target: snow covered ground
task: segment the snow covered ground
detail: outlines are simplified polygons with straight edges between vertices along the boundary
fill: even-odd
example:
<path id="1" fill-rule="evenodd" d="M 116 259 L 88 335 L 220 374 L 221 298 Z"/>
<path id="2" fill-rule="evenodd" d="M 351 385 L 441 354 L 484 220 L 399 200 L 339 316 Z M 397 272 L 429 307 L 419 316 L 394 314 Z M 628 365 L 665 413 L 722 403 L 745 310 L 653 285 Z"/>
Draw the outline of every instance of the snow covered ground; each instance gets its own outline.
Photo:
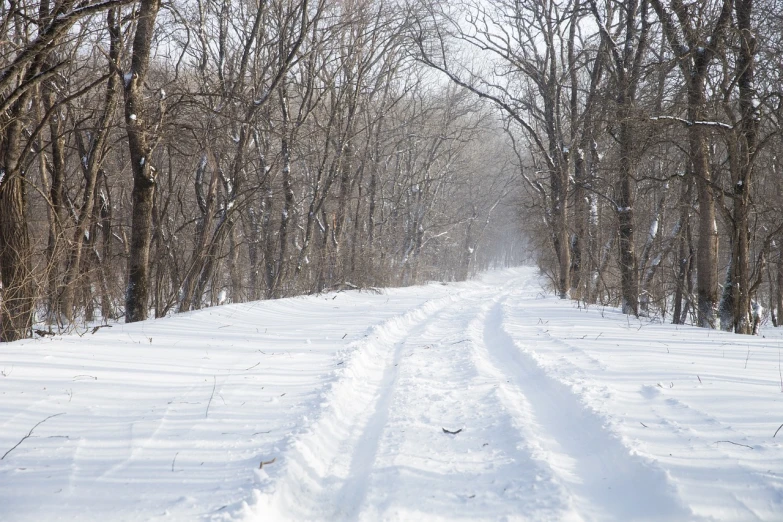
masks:
<path id="1" fill-rule="evenodd" d="M 0 346 L 0 520 L 498 520 L 781 520 L 783 513 L 783 431 L 772 437 L 783 421 L 783 375 L 780 361 L 783 338 L 769 328 L 756 338 L 630 319 L 613 309 L 585 308 L 544 295 L 534 268 L 487 273 L 473 282 L 387 290 L 380 294 L 353 292 L 225 306 L 158 320 Z"/>

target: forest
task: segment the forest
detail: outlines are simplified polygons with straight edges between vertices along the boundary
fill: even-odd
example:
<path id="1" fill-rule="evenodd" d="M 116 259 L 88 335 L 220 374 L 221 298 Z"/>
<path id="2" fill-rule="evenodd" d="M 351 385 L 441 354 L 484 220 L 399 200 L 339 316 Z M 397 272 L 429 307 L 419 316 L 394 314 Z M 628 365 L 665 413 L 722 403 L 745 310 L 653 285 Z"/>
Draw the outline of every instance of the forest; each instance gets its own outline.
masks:
<path id="1" fill-rule="evenodd" d="M 7 342 L 110 320 L 138 321 L 220 304 L 286 297 L 338 289 L 410 285 L 432 280 L 460 281 L 488 268 L 534 262 L 557 295 L 583 304 L 617 306 L 626 314 L 752 335 L 762 322 L 783 323 L 783 133 L 783 3 L 779 0 L 1 0 L 0 19 L 0 341 Z"/>

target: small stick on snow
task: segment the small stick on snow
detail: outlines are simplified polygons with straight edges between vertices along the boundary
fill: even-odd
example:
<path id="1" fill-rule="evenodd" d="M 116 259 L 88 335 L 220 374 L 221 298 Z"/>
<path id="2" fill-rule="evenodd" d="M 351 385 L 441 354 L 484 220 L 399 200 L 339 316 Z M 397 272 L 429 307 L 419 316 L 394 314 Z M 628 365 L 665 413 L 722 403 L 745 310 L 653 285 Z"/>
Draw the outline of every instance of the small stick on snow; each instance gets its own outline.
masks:
<path id="1" fill-rule="evenodd" d="M 212 402 L 216 386 L 216 378 L 217 377 L 213 376 L 213 386 L 212 393 L 209 400 L 206 410 L 205 414 L 205 418 L 209 417 L 208 416 L 208 413 L 211 403 Z"/>
<path id="2" fill-rule="evenodd" d="M 648 426 L 644 424 L 644 423 L 640 421 L 640 423 L 643 427 L 647 428 Z"/>
<path id="3" fill-rule="evenodd" d="M 92 330 L 91 334 L 95 334 L 99 329 L 104 328 L 110 328 L 113 326 L 111 325 L 105 324 L 107 325 L 101 325 L 95 326 Z"/>
<path id="4" fill-rule="evenodd" d="M 269 461 L 262 461 L 260 464 L 259 469 L 262 469 L 264 465 L 269 465 L 275 462 L 276 461 L 276 457 Z"/>
<path id="5" fill-rule="evenodd" d="M 258 366 L 259 364 L 260 366 L 260 362 L 259 362 L 254 365 L 250 367 L 245 369 L 244 371 L 248 371 Z"/>
<path id="6" fill-rule="evenodd" d="M 15 445 L 4 454 L 0 459 L 3 460 L 9 453 L 15 449 L 20 445 L 27 439 L 31 437 L 35 428 L 42 424 L 46 421 L 54 417 L 65 414 L 65 412 L 60 412 L 62 413 L 53 414 L 37 423 L 36 425 L 31 428 L 27 435 L 26 435 Z"/>
<path id="7" fill-rule="evenodd" d="M 780 352 L 780 348 L 779 351 L 779 371 L 780 379 L 781 391 L 783 394 L 783 374 L 781 371 Z"/>
<path id="8" fill-rule="evenodd" d="M 773 436 L 773 438 L 776 436 L 781 429 L 782 427 L 783 429 L 783 424 L 781 424 Z"/>
<path id="9" fill-rule="evenodd" d="M 172 472 L 174 472 L 175 462 L 179 452 L 176 452 L 172 462 L 171 469 Z"/>
<path id="10" fill-rule="evenodd" d="M 728 443 L 739 446 L 745 447 L 751 449 L 753 449 L 753 447 L 746 445 L 726 440 L 724 441 L 717 441 L 714 443 Z"/>
<path id="11" fill-rule="evenodd" d="M 461 428 L 455 431 L 451 431 L 444 428 L 442 428 L 442 431 L 447 434 L 451 434 L 454 435 L 459 433 L 464 430 Z"/>

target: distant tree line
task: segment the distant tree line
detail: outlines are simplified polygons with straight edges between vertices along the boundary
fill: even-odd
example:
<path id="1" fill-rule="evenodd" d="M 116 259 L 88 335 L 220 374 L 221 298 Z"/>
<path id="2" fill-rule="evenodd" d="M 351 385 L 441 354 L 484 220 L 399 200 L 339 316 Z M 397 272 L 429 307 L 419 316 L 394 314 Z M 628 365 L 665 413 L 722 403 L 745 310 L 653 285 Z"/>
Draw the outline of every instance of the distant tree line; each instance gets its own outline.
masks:
<path id="1" fill-rule="evenodd" d="M 100 318 L 136 321 L 221 303 L 283 297 L 338 288 L 412 284 L 432 279 L 464 280 L 479 269 L 522 262 L 531 253 L 559 297 L 623 307 L 623 312 L 751 334 L 762 319 L 783 323 L 783 89 L 783 3 L 779 0 L 458 0 L 182 0 L 4 0 L 0 11 L 0 340 L 11 341 L 29 336 L 35 322 L 61 329 Z"/>
<path id="2" fill-rule="evenodd" d="M 440 77 L 416 57 L 410 31 L 420 12 L 415 6 L 375 0 L 328 1 L 324 0 L 5 0 L 0 5 L 0 341 L 11 341 L 31 336 L 33 328 L 64 330 L 85 322 L 123 318 L 130 322 L 221 303 L 290 296 L 338 288 L 404 285 L 435 279 L 460 280 L 489 265 L 519 263 L 525 253 L 512 205 L 521 199 L 516 170 L 494 108 Z"/>
<path id="3" fill-rule="evenodd" d="M 498 108 L 506 121 L 509 140 L 517 154 L 520 176 L 537 205 L 525 210 L 527 226 L 535 226 L 540 263 L 560 297 L 620 305 L 625 313 L 637 315 L 660 314 L 679 324 L 685 322 L 742 333 L 753 333 L 759 321 L 768 317 L 777 327 L 783 319 L 783 201 L 781 187 L 783 168 L 783 137 L 780 132 L 783 96 L 783 4 L 777 0 L 634 0 L 492 1 L 466 0 L 454 3 L 431 2 L 426 5 L 427 16 L 416 19 L 419 59 Z"/>

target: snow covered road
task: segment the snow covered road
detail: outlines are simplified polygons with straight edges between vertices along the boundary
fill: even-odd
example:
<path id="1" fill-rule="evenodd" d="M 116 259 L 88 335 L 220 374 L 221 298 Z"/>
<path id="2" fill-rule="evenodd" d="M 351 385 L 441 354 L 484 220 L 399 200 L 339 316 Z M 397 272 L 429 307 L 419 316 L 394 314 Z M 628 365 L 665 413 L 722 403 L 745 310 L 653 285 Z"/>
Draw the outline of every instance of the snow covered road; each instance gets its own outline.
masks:
<path id="1" fill-rule="evenodd" d="M 474 282 L 387 290 L 380 294 L 354 292 L 226 306 L 133 325 L 118 325 L 97 332 L 0 345 L 0 453 L 0 520 L 662 520 L 779 520 L 783 511 L 783 434 L 772 435 L 783 420 L 783 380 L 780 376 L 780 335 L 773 331 L 752 338 L 627 318 L 613 309 L 589 308 L 545 296 L 534 268 L 487 273 Z"/>

